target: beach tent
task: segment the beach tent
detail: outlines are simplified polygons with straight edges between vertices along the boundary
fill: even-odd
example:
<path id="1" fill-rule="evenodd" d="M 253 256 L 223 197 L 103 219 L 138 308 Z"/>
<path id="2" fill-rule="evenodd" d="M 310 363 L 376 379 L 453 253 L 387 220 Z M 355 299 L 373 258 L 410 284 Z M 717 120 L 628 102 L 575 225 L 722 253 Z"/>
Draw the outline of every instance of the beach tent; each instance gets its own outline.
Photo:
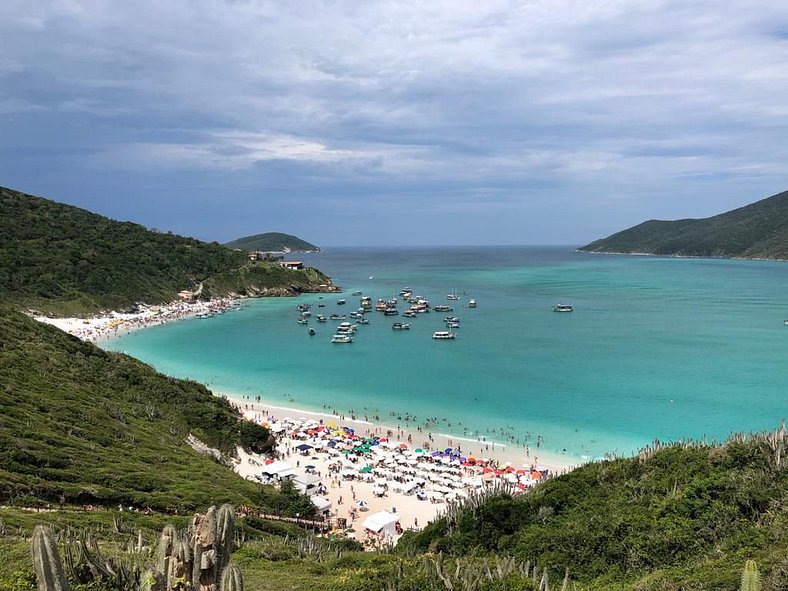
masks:
<path id="1" fill-rule="evenodd" d="M 317 496 L 310 497 L 312 503 L 317 509 L 319 514 L 325 514 L 329 512 L 332 505 L 331 501 L 326 498 Z"/>
<path id="2" fill-rule="evenodd" d="M 363 525 L 364 528 L 378 535 L 395 537 L 397 535 L 396 528 L 396 524 L 399 519 L 397 515 L 385 511 L 381 511 L 371 515 L 364 520 Z"/>
<path id="3" fill-rule="evenodd" d="M 281 461 L 274 461 L 269 464 L 264 465 L 262 469 L 262 473 L 272 476 L 277 475 L 288 470 L 292 470 L 292 466 L 285 462 Z"/>

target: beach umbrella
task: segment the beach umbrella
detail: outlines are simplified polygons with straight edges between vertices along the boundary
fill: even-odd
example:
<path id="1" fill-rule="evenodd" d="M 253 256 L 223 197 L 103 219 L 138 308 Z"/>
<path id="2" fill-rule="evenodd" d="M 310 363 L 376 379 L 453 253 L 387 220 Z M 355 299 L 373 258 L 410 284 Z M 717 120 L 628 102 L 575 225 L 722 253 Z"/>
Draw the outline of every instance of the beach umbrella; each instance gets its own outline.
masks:
<path id="1" fill-rule="evenodd" d="M 365 500 L 360 499 L 355 502 L 355 506 L 361 511 L 367 511 L 368 509 L 368 504 Z"/>
<path id="2" fill-rule="evenodd" d="M 370 473 L 372 470 L 373 469 L 369 466 L 367 466 L 361 469 L 361 473 Z"/>
<path id="3" fill-rule="evenodd" d="M 418 454 L 419 454 L 423 453 L 423 449 L 419 448 L 417 448 L 416 450 L 415 448 L 415 453 Z"/>

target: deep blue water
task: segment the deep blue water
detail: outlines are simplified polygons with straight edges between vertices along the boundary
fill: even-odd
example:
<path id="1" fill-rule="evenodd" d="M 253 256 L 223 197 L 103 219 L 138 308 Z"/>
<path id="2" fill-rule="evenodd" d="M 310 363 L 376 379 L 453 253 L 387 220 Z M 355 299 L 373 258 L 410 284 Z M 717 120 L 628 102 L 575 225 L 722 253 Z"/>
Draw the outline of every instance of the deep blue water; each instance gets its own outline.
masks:
<path id="1" fill-rule="evenodd" d="M 243 395 L 262 395 L 273 403 L 380 416 L 386 422 L 394 422 L 405 413 L 438 418 L 438 432 L 524 442 L 528 433 L 532 447 L 537 433 L 544 438 L 544 448 L 576 456 L 597 457 L 613 452 L 628 454 L 655 439 L 724 438 L 731 432 L 774 428 L 786 414 L 788 314 L 788 263 L 588 255 L 557 247 L 458 247 L 454 248 L 339 248 L 297 257 L 331 275 L 344 294 L 255 300 L 242 310 L 207 320 L 192 319 L 127 335 L 105 346 L 132 354 L 168 374 L 196 379 L 215 389 Z M 391 331 L 392 321 L 403 320 L 373 312 L 351 345 L 330 344 L 332 324 L 309 323 L 318 333 L 309 338 L 306 327 L 296 323 L 296 303 L 313 303 L 313 314 L 354 311 L 359 299 L 349 294 L 358 289 L 375 299 L 396 296 L 406 285 L 435 304 L 446 303 L 446 294 L 456 292 L 461 298 L 453 312 L 462 322 L 454 341 L 433 341 L 431 332 L 443 329 L 443 314 L 434 312 L 412 319 L 411 331 Z M 573 304 L 574 313 L 554 314 L 551 307 L 559 301 Z M 470 297 L 479 301 L 476 309 L 466 308 Z M 343 307 L 335 305 L 340 296 L 349 302 Z"/>

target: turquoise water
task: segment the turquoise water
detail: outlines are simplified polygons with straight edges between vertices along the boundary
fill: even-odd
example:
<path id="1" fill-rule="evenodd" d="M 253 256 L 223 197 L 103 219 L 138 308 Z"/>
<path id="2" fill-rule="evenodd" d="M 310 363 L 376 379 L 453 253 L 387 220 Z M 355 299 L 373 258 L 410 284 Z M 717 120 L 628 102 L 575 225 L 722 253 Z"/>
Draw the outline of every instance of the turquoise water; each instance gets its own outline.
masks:
<path id="1" fill-rule="evenodd" d="M 272 403 L 379 416 L 391 424 L 406 412 L 439 419 L 435 432 L 525 442 L 527 433 L 532 450 L 538 433 L 544 438 L 543 448 L 578 457 L 600 457 L 607 453 L 629 454 L 655 439 L 708 438 L 723 439 L 731 432 L 774 428 L 786 414 L 788 316 L 788 263 L 586 255 L 567 248 L 477 247 L 472 248 L 342 249 L 298 257 L 330 274 L 345 294 L 254 300 L 242 310 L 206 320 L 191 319 L 126 335 L 104 346 L 127 352 L 167 374 L 195 379 L 216 390 L 263 397 Z M 462 295 L 453 312 L 463 322 L 455 341 L 433 341 L 431 332 L 443 329 L 443 314 L 434 312 L 413 318 L 411 331 L 391 331 L 392 322 L 403 318 L 370 313 L 371 325 L 361 326 L 352 345 L 330 344 L 333 323 L 309 323 L 318 333 L 310 338 L 306 327 L 296 323 L 298 302 L 313 303 L 313 314 L 354 311 L 359 298 L 349 294 L 358 289 L 374 299 L 395 296 L 406 285 L 435 304 L 446 303 L 447 292 Z M 574 304 L 573 314 L 557 314 L 550 310 L 559 301 Z M 477 309 L 466 308 L 470 297 L 480 302 Z M 349 304 L 337 307 L 337 298 L 344 297 Z"/>

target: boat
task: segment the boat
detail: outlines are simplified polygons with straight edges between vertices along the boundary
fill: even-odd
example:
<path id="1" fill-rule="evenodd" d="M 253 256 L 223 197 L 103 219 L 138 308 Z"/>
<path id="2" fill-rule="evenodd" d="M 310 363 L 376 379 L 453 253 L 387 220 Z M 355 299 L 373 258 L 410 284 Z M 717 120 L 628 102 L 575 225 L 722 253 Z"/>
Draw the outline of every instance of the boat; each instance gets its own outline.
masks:
<path id="1" fill-rule="evenodd" d="M 788 325 L 788 319 L 786 319 L 785 321 L 784 319 L 784 323 L 787 327 Z"/>
<path id="2" fill-rule="evenodd" d="M 446 324 L 447 328 L 451 329 L 452 328 L 458 328 L 460 327 L 460 323 L 458 322 L 447 322 Z"/>
<path id="3" fill-rule="evenodd" d="M 334 313 L 328 317 L 332 320 L 345 320 L 347 317 L 347 315 Z"/>
<path id="4" fill-rule="evenodd" d="M 362 316 L 363 317 L 358 318 L 357 321 L 358 324 L 369 324 L 370 322 L 368 319 Z"/>
<path id="5" fill-rule="evenodd" d="M 452 294 L 447 294 L 446 299 L 450 301 L 456 301 L 460 300 L 460 297 L 454 292 L 450 293 Z"/>
<path id="6" fill-rule="evenodd" d="M 385 300 L 381 299 L 378 299 L 376 304 L 375 307 L 376 311 L 381 311 L 381 312 L 385 311 L 386 307 L 387 307 L 386 304 Z"/>
<path id="7" fill-rule="evenodd" d="M 417 312 L 413 309 L 409 309 L 403 312 L 403 316 L 410 318 L 416 317 L 417 316 Z"/>
<path id="8" fill-rule="evenodd" d="M 356 296 L 360 296 L 364 293 L 361 291 L 355 291 L 351 293 L 353 294 L 351 295 Z"/>
<path id="9" fill-rule="evenodd" d="M 334 334 L 331 340 L 332 343 L 351 343 L 353 339 L 352 334 Z"/>
<path id="10" fill-rule="evenodd" d="M 455 316 L 448 316 L 444 318 L 444 321 L 448 323 L 450 322 L 454 322 L 459 323 L 460 321 L 459 317 Z"/>
<path id="11" fill-rule="evenodd" d="M 210 312 L 204 312 L 206 313 L 201 313 L 196 315 L 196 318 L 201 319 L 207 319 L 212 317 L 214 315 Z"/>
<path id="12" fill-rule="evenodd" d="M 300 324 L 304 325 L 308 323 L 308 320 L 305 318 L 300 318 L 296 321 Z"/>
<path id="13" fill-rule="evenodd" d="M 475 308 L 477 307 L 477 303 L 475 299 L 471 299 L 468 304 L 469 306 L 469 308 Z"/>
<path id="14" fill-rule="evenodd" d="M 394 330 L 409 330 L 411 325 L 410 323 L 395 322 L 392 326 L 393 331 Z"/>
<path id="15" fill-rule="evenodd" d="M 553 306 L 553 311 L 556 312 L 571 312 L 573 311 L 573 307 L 571 305 L 559 303 Z"/>
<path id="16" fill-rule="evenodd" d="M 326 322 L 327 319 L 325 315 L 321 314 L 318 314 L 316 317 L 317 322 L 321 322 L 322 323 Z"/>
<path id="17" fill-rule="evenodd" d="M 435 331 L 432 337 L 433 339 L 442 340 L 454 339 L 456 335 L 450 331 Z"/>
<path id="18" fill-rule="evenodd" d="M 344 305 L 346 304 L 346 300 L 344 299 L 340 299 L 335 303 L 338 305 Z"/>
<path id="19" fill-rule="evenodd" d="M 311 304 L 302 303 L 297 305 L 297 310 L 301 312 L 303 312 L 307 311 L 311 308 Z"/>
<path id="20" fill-rule="evenodd" d="M 451 312 L 453 311 L 453 307 L 449 305 L 445 305 L 442 304 L 434 306 L 434 310 L 437 312 Z"/>
<path id="21" fill-rule="evenodd" d="M 308 333 L 310 336 L 314 336 L 316 333 L 315 329 L 311 327 L 308 329 Z"/>
<path id="22" fill-rule="evenodd" d="M 357 329 L 357 325 L 349 322 L 341 322 L 337 328 L 337 332 L 348 332 L 355 333 Z"/>
<path id="23" fill-rule="evenodd" d="M 387 307 L 384 311 L 384 315 L 389 316 L 397 315 L 400 313 L 394 308 Z"/>

